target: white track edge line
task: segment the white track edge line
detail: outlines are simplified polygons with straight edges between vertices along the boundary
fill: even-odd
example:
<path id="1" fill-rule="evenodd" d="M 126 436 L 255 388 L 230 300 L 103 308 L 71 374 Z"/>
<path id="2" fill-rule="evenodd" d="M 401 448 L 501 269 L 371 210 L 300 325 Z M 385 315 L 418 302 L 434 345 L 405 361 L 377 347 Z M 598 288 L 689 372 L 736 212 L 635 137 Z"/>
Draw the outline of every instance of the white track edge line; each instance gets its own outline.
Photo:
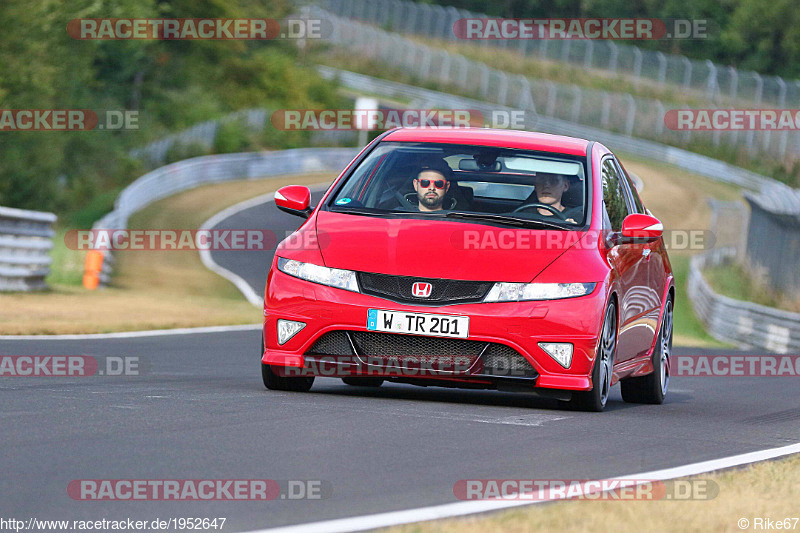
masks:
<path id="1" fill-rule="evenodd" d="M 412 509 L 300 524 L 290 526 L 249 531 L 245 533 L 338 533 L 368 530 L 425 521 L 456 517 L 522 506 L 561 500 L 561 498 L 553 498 L 535 501 L 515 500 L 495 500 L 465 501 Z M 800 453 L 800 442 L 791 445 L 748 453 L 681 466 L 615 478 L 627 480 L 660 481 L 701 474 Z"/>
<path id="2" fill-rule="evenodd" d="M 214 261 L 210 250 L 202 249 L 198 252 L 202 262 L 206 268 L 233 283 L 236 287 L 252 305 L 259 307 L 263 305 L 263 297 L 258 295 L 252 287 L 239 275 L 221 266 Z M 222 221 L 244 210 L 264 204 L 274 200 L 274 192 L 270 192 L 241 202 L 227 208 L 217 213 L 201 224 L 198 230 L 208 230 L 212 229 Z"/>
<path id="3" fill-rule="evenodd" d="M 213 260 L 210 250 L 203 249 L 199 251 L 202 262 L 208 269 L 233 283 L 251 304 L 260 308 L 263 304 L 263 296 L 257 294 L 247 281 L 237 274 L 221 266 Z M 217 213 L 204 222 L 199 229 L 204 230 L 211 230 L 222 221 L 235 215 L 244 210 L 274 201 L 274 196 L 277 191 L 273 191 L 241 202 L 227 208 Z M 308 186 L 314 188 L 320 186 L 329 186 L 329 183 L 318 183 Z"/>

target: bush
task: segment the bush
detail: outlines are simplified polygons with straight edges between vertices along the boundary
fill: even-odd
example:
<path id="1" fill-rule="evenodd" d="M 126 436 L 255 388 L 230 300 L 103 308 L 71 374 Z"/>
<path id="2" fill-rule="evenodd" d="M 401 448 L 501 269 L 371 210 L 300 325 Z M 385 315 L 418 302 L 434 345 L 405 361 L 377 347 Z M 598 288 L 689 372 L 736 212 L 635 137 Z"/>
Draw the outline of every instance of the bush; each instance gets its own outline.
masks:
<path id="1" fill-rule="evenodd" d="M 165 165 L 186 159 L 210 154 L 210 149 L 205 144 L 195 141 L 189 143 L 185 143 L 180 141 L 176 141 L 165 154 Z"/>
<path id="2" fill-rule="evenodd" d="M 235 153 L 239 152 L 252 151 L 256 145 L 249 127 L 243 120 L 231 120 L 222 123 L 218 126 L 215 137 L 213 147 L 214 153 Z"/>

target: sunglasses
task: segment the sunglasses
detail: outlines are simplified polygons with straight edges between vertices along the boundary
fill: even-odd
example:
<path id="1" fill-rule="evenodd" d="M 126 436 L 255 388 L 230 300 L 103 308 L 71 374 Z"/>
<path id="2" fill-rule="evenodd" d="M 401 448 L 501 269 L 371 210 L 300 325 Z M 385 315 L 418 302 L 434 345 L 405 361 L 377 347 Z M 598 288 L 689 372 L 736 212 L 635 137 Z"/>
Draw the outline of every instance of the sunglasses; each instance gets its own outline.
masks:
<path id="1" fill-rule="evenodd" d="M 435 188 L 440 189 L 444 189 L 446 182 L 447 184 L 446 180 L 441 179 L 433 181 Z M 418 181 L 421 187 L 426 188 L 430 186 L 432 180 L 428 179 L 423 179 L 417 178 Z"/>

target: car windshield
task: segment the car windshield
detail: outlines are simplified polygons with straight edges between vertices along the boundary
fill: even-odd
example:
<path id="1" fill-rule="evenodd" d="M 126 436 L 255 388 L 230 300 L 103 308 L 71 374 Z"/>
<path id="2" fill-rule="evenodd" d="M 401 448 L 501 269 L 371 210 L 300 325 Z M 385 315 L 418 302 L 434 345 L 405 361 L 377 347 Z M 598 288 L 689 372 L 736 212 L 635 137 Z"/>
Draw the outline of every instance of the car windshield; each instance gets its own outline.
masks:
<path id="1" fill-rule="evenodd" d="M 585 225 L 587 197 L 585 158 L 565 155 L 493 147 L 449 144 L 383 142 L 375 148 L 357 167 L 327 204 L 329 210 L 360 215 L 396 217 L 427 217 L 446 220 L 459 219 L 484 223 L 564 229 L 576 229 Z"/>

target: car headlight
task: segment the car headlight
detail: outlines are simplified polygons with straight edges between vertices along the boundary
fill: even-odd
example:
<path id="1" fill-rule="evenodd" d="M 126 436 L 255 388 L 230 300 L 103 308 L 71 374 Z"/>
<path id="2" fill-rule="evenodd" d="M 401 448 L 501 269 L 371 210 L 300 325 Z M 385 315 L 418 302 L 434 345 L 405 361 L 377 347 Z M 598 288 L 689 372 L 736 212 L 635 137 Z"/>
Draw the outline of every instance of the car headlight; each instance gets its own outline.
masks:
<path id="1" fill-rule="evenodd" d="M 589 294 L 594 290 L 596 283 L 502 283 L 495 283 L 485 298 L 483 302 L 500 302 L 545 300 L 562 299 L 583 296 Z"/>
<path id="2" fill-rule="evenodd" d="M 355 272 L 347 270 L 330 268 L 317 265 L 279 257 L 277 263 L 278 269 L 287 274 L 308 281 L 360 293 Z"/>

